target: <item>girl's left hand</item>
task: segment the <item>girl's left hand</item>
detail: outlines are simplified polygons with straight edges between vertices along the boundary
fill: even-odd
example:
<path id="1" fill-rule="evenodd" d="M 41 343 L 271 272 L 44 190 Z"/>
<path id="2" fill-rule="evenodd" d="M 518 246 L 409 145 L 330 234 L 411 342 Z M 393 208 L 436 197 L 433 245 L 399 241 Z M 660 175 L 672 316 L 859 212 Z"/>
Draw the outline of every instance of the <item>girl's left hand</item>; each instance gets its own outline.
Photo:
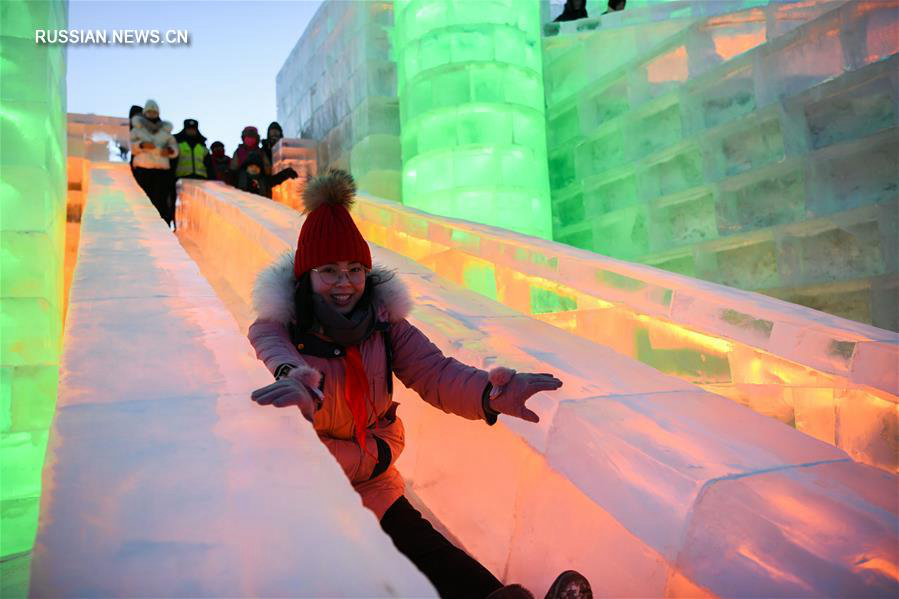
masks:
<path id="1" fill-rule="evenodd" d="M 530 373 L 515 373 L 500 387 L 495 387 L 490 400 L 490 407 L 499 412 L 535 423 L 540 421 L 538 415 L 524 405 L 530 397 L 539 392 L 556 390 L 562 386 L 562 381 L 547 373 L 536 374 Z"/>

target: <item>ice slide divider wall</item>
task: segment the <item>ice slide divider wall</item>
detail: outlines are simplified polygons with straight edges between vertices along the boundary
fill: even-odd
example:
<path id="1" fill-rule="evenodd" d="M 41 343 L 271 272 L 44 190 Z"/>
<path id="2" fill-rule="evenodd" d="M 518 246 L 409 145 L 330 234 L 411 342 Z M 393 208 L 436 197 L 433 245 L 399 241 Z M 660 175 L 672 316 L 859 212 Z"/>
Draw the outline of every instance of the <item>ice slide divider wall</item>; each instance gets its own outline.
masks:
<path id="1" fill-rule="evenodd" d="M 840 448 L 855 459 L 893 472 L 897 471 L 897 398 L 899 387 L 899 334 L 758 294 L 707 282 L 475 223 L 431 215 L 393 202 L 363 195 L 356 211 L 357 222 L 367 239 L 417 261 L 440 276 L 489 297 L 517 311 L 549 323 L 748 406 Z"/>
<path id="2" fill-rule="evenodd" d="M 895 475 L 851 460 L 844 452 L 682 380 L 455 285 L 472 256 L 450 248 L 428 259 L 429 241 L 405 234 L 407 223 L 445 243 L 461 235 L 406 212 L 404 221 L 381 222 L 407 249 L 418 247 L 423 257 L 420 264 L 382 246 L 373 246 L 375 261 L 396 269 L 408 284 L 416 303 L 410 319 L 447 353 L 481 367 L 500 363 L 527 370 L 556 372 L 566 383 L 558 393 L 533 397 L 530 404 L 541 417 L 539 426 L 504 418 L 494 427 L 449 416 L 427 405 L 399 383 L 396 387 L 409 443 L 398 464 L 412 490 L 471 553 L 504 580 L 522 582 L 539 595 L 559 571 L 572 566 L 589 574 L 599 596 L 638 596 L 888 594 L 898 591 Z M 250 291 L 257 272 L 293 246 L 303 217 L 288 207 L 214 183 L 186 182 L 181 191 L 180 236 L 245 330 L 250 321 Z M 496 230 L 480 247 L 485 260 L 506 246 Z M 364 199 L 358 215 L 367 235 L 377 231 L 369 220 L 376 202 Z M 438 277 L 426 265 L 437 262 L 460 276 Z M 540 254 L 518 247 L 524 261 Z M 641 284 L 649 300 L 657 288 Z M 560 259 L 556 267 L 573 268 L 574 264 Z M 604 281 L 622 282 L 610 274 Z"/>
<path id="3" fill-rule="evenodd" d="M 88 193 L 65 333 L 60 392 L 44 472 L 40 521 L 32 562 L 31 597 L 89 596 L 218 597 L 249 596 L 436 596 L 429 583 L 395 548 L 346 482 L 341 470 L 310 428 L 292 411 L 262 410 L 248 399 L 250 391 L 272 380 L 233 319 L 133 179 L 126 164 L 88 164 Z"/>

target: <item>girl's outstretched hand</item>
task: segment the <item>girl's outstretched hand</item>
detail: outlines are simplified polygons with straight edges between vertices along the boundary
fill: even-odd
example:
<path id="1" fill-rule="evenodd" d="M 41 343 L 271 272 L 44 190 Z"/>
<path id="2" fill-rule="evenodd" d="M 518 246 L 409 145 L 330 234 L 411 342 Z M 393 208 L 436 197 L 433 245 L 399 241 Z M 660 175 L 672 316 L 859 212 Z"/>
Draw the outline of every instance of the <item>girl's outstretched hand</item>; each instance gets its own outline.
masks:
<path id="1" fill-rule="evenodd" d="M 523 419 L 530 422 L 540 422 L 537 414 L 527 408 L 525 404 L 530 397 L 539 392 L 556 390 L 562 386 L 562 381 L 547 373 L 517 373 L 513 370 L 502 368 L 492 370 L 490 377 L 493 388 L 490 394 L 490 407 L 498 412 Z"/>
<path id="2" fill-rule="evenodd" d="M 281 408 L 291 406 L 297 406 L 308 421 L 312 422 L 317 408 L 317 403 L 311 390 L 302 383 L 288 376 L 252 392 L 251 399 L 259 405 L 270 405 Z"/>

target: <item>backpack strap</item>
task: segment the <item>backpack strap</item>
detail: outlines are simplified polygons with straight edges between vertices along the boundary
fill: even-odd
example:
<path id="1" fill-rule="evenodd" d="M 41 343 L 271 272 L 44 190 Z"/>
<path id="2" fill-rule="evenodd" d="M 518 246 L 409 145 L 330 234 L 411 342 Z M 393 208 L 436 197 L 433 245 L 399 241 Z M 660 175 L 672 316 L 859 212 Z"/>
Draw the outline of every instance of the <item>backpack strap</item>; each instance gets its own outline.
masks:
<path id="1" fill-rule="evenodd" d="M 381 332 L 385 347 L 385 354 L 386 376 L 387 389 L 389 398 L 392 399 L 393 392 L 392 347 L 392 341 L 390 333 L 390 326 L 388 322 L 378 322 L 375 326 L 375 330 Z"/>

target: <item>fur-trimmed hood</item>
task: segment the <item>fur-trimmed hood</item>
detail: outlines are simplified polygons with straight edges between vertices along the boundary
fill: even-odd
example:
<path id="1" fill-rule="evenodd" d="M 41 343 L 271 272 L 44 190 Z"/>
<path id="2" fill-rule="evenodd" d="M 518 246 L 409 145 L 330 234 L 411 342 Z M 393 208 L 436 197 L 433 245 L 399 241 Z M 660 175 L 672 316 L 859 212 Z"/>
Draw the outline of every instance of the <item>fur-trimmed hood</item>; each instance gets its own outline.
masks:
<path id="1" fill-rule="evenodd" d="M 255 282 L 252 296 L 254 309 L 258 318 L 289 324 L 295 319 L 294 302 L 293 297 L 296 284 L 294 273 L 294 252 L 286 252 L 271 265 L 260 272 Z M 380 275 L 382 281 L 373 290 L 373 303 L 380 318 L 385 318 L 390 322 L 397 322 L 407 318 L 412 306 L 412 301 L 405 283 L 394 273 L 376 264 L 372 270 L 373 274 Z"/>

